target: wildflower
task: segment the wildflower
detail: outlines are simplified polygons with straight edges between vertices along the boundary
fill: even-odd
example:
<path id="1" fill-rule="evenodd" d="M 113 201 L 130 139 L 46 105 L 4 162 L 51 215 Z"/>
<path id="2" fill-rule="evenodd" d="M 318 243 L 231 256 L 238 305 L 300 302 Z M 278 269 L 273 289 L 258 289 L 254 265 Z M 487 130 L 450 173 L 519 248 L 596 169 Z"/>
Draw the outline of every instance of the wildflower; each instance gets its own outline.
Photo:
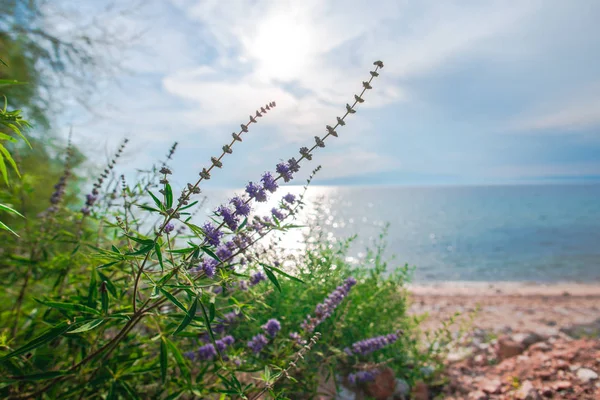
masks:
<path id="1" fill-rule="evenodd" d="M 83 207 L 81 210 L 82 214 L 86 216 L 89 216 L 91 212 L 91 210 L 87 207 Z"/>
<path id="2" fill-rule="evenodd" d="M 378 350 L 397 341 L 398 339 L 398 333 L 391 333 L 391 334 L 379 336 L 367 339 L 354 343 L 351 347 L 352 353 L 360 355 L 366 355 Z"/>
<path id="3" fill-rule="evenodd" d="M 226 246 L 222 245 L 217 248 L 216 253 L 217 256 L 222 262 L 231 258 L 233 254 L 232 251 Z"/>
<path id="4" fill-rule="evenodd" d="M 278 187 L 278 186 L 273 176 L 272 176 L 270 172 L 265 172 L 262 177 L 261 180 L 263 182 L 263 186 L 265 190 L 267 190 L 272 193 L 276 191 Z"/>
<path id="5" fill-rule="evenodd" d="M 379 73 L 375 71 L 370 71 L 371 76 L 374 77 L 378 77 L 379 75 Z"/>
<path id="6" fill-rule="evenodd" d="M 352 114 L 356 113 L 356 109 L 355 111 L 349 104 L 346 104 L 347 113 Z"/>
<path id="7" fill-rule="evenodd" d="M 337 118 L 337 122 L 340 126 L 344 126 L 346 124 L 344 120 L 339 117 L 335 117 Z"/>
<path id="8" fill-rule="evenodd" d="M 283 200 L 287 202 L 288 203 L 293 204 L 295 201 L 295 196 L 293 194 L 289 193 L 283 197 Z"/>
<path id="9" fill-rule="evenodd" d="M 198 194 L 201 193 L 201 189 L 199 187 L 195 186 L 190 183 L 188 183 L 187 186 L 188 190 L 192 193 L 194 194 Z"/>
<path id="10" fill-rule="evenodd" d="M 203 264 L 200 264 L 199 269 L 209 278 L 213 278 L 215 274 L 216 270 L 216 266 L 218 265 L 218 262 L 212 258 L 208 258 L 201 263 Z"/>
<path id="11" fill-rule="evenodd" d="M 255 353 L 257 354 L 261 352 L 268 342 L 267 338 L 262 334 L 258 334 L 252 338 L 252 340 L 247 343 L 248 347 Z"/>
<path id="12" fill-rule="evenodd" d="M 262 326 L 263 330 L 270 336 L 274 338 L 279 331 L 280 331 L 281 327 L 281 325 L 279 321 L 275 319 L 269 319 L 266 324 Z"/>
<path id="13" fill-rule="evenodd" d="M 233 204 L 235 211 L 236 214 L 242 216 L 248 216 L 251 210 L 251 209 L 250 205 L 245 202 L 242 198 L 236 196 L 230 200 L 230 204 Z"/>
<path id="14" fill-rule="evenodd" d="M 211 245 L 215 247 L 219 245 L 220 241 L 220 239 L 223 235 L 223 233 L 218 230 L 212 223 L 208 222 L 202 226 L 205 236 L 205 241 Z"/>
<path id="15" fill-rule="evenodd" d="M 364 83 L 363 81 L 363 87 L 366 89 L 372 89 L 371 85 L 370 84 L 370 83 L 365 81 Z"/>
<path id="16" fill-rule="evenodd" d="M 288 167 L 291 173 L 295 173 L 299 171 L 300 167 L 299 163 L 294 159 L 296 158 L 290 158 L 288 161 Z"/>
<path id="17" fill-rule="evenodd" d="M 238 225 L 238 221 L 234 213 L 228 208 L 222 205 L 222 206 L 218 207 L 217 212 L 223 219 L 223 220 L 228 227 L 232 230 L 233 230 L 237 229 Z"/>
<path id="18" fill-rule="evenodd" d="M 218 168 L 221 168 L 222 166 L 222 162 L 218 159 L 215 157 L 211 157 L 211 161 L 214 166 Z"/>
<path id="19" fill-rule="evenodd" d="M 249 287 L 248 285 L 248 281 L 244 280 L 240 280 L 242 281 L 239 281 L 239 289 L 242 291 L 247 291 Z"/>
<path id="20" fill-rule="evenodd" d="M 252 182 L 248 182 L 250 183 L 246 186 L 246 191 L 250 197 L 254 199 L 258 202 L 265 202 L 267 199 L 265 190 L 261 187 L 257 185 Z"/>
<path id="21" fill-rule="evenodd" d="M 284 182 L 289 182 L 292 178 L 293 180 L 293 176 L 288 165 L 287 164 L 282 162 L 276 165 L 276 171 L 284 180 Z"/>
<path id="22" fill-rule="evenodd" d="M 165 166 L 163 166 L 159 171 L 160 173 L 165 175 L 172 174 L 172 171 L 168 168 Z"/>
<path id="23" fill-rule="evenodd" d="M 232 346 L 235 341 L 235 340 L 232 335 L 228 335 L 221 339 L 227 346 Z"/>
<path id="24" fill-rule="evenodd" d="M 300 151 L 299 151 L 302 156 L 308 160 L 312 160 L 312 156 L 310 153 L 308 148 L 306 147 L 301 147 Z"/>
<path id="25" fill-rule="evenodd" d="M 250 279 L 250 284 L 251 286 L 255 286 L 261 282 L 262 281 L 266 280 L 266 276 L 263 272 L 259 271 L 253 274 Z"/>
<path id="26" fill-rule="evenodd" d="M 96 201 L 98 197 L 95 195 L 91 194 L 87 194 L 86 197 L 86 206 L 90 207 L 93 206 Z"/>
<path id="27" fill-rule="evenodd" d="M 355 95 L 355 100 L 359 103 L 363 103 L 364 101 L 365 100 L 360 97 L 361 96 Z"/>
<path id="28" fill-rule="evenodd" d="M 164 227 L 164 232 L 168 234 L 174 230 L 174 225 L 171 223 L 167 223 Z"/>
<path id="29" fill-rule="evenodd" d="M 228 145 L 224 145 L 222 148 L 223 152 L 228 154 L 232 154 L 232 150 L 230 146 Z"/>
<path id="30" fill-rule="evenodd" d="M 375 65 L 380 68 L 383 68 L 384 66 L 383 62 L 378 60 L 379 61 L 374 62 L 373 65 Z"/>
<path id="31" fill-rule="evenodd" d="M 280 211 L 276 208 L 272 208 L 271 212 L 274 218 L 277 218 L 277 220 L 282 221 L 285 217 L 281 211 Z"/>
<path id="32" fill-rule="evenodd" d="M 328 134 L 329 134 L 335 137 L 338 137 L 338 135 L 336 131 L 329 125 L 326 125 L 326 130 L 327 128 Z"/>
<path id="33" fill-rule="evenodd" d="M 207 168 L 203 168 L 203 169 L 200 173 L 201 178 L 204 179 L 209 180 L 210 178 L 210 173 L 205 169 Z"/>
<path id="34" fill-rule="evenodd" d="M 213 344 L 206 344 L 208 345 L 201 346 L 197 351 L 197 355 L 199 359 L 204 360 L 211 360 L 215 357 L 217 356 L 217 352 Z"/>
<path id="35" fill-rule="evenodd" d="M 353 385 L 374 381 L 377 375 L 378 375 L 379 371 L 375 370 L 371 370 L 369 371 L 359 371 L 355 373 L 352 373 L 348 375 L 348 381 Z"/>
<path id="36" fill-rule="evenodd" d="M 240 141 L 241 143 L 242 139 L 241 136 L 234 132 L 232 134 L 233 139 L 237 141 Z"/>
<path id="37" fill-rule="evenodd" d="M 234 312 L 231 312 L 224 314 L 222 319 L 221 320 L 223 323 L 228 324 L 232 324 L 239 318 L 241 314 Z"/>
<path id="38" fill-rule="evenodd" d="M 317 146 L 322 148 L 325 147 L 325 143 L 324 142 L 319 136 L 315 136 L 315 141 Z"/>
<path id="39" fill-rule="evenodd" d="M 298 344 L 300 345 L 304 345 L 307 343 L 306 340 L 302 339 L 301 335 L 299 333 L 295 332 L 291 332 L 289 335 L 290 339 L 294 341 Z"/>
<path id="40" fill-rule="evenodd" d="M 343 284 L 339 286 L 321 303 L 316 306 L 315 311 L 315 317 L 307 316 L 307 319 L 301 324 L 302 328 L 308 332 L 313 332 L 317 325 L 318 325 L 331 315 L 335 309 L 347 295 L 352 287 L 356 284 L 356 279 L 349 277 Z"/>
<path id="41" fill-rule="evenodd" d="M 248 127 L 246 125 L 242 124 L 241 123 L 241 127 L 242 131 L 247 133 L 248 131 Z"/>

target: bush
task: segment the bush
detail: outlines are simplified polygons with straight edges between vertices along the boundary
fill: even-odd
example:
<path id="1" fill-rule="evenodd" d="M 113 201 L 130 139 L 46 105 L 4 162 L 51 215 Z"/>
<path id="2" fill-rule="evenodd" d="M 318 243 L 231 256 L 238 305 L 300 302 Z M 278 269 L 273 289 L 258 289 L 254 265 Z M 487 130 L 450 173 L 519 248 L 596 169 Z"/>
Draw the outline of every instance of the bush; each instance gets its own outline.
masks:
<path id="1" fill-rule="evenodd" d="M 248 183 L 245 196 L 237 196 L 216 209 L 210 221 L 197 225 L 192 221 L 202 181 L 210 179 L 252 124 L 276 107 L 274 101 L 259 109 L 224 148 L 220 157 L 212 157 L 210 167 L 203 169 L 197 182 L 187 184 L 176 198 L 169 180 L 172 173 L 168 164 L 177 147 L 173 145 L 164 161 L 130 184 L 114 170 L 127 141 L 123 142 L 78 211 L 66 203 L 73 150 L 68 148 L 65 171 L 55 186 L 48 208 L 37 216 L 22 210 L 27 219 L 21 238 L 3 242 L 1 276 L 6 288 L 1 294 L 0 315 L 3 325 L 0 341 L 1 395 L 6 398 L 211 398 L 308 397 L 317 391 L 319 379 L 326 373 L 355 374 L 387 365 L 411 383 L 425 375 L 419 367 L 433 361 L 431 354 L 419 351 L 415 321 L 406 316 L 406 294 L 401 288 L 407 277 L 407 267 L 389 271 L 382 257 L 382 246 L 371 253 L 372 267 L 347 265 L 343 257 L 349 241 L 332 248 L 318 238 L 302 255 L 286 259 L 286 265 L 293 261 L 297 268 L 278 264 L 268 247 L 260 246 L 260 240 L 272 232 L 281 234 L 298 227 L 292 220 L 304 203 L 301 198 L 286 194 L 268 216 L 251 216 L 252 202 L 264 202 L 282 183 L 290 181 L 305 161 L 344 125 L 383 64 L 378 61 L 369 81 L 363 82 L 363 90 L 324 137 L 316 137 L 314 147 L 300 149 L 301 157 L 277 164 L 275 174 L 265 173 L 259 183 Z M 388 336 L 360 344 L 352 344 L 379 334 Z"/>

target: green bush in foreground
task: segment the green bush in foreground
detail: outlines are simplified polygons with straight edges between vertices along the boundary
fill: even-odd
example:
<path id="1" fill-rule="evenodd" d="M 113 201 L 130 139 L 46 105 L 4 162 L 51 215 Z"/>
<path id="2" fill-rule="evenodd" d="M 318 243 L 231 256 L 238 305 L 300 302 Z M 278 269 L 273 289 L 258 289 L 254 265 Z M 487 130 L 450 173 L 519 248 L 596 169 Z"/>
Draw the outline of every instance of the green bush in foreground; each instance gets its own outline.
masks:
<path id="1" fill-rule="evenodd" d="M 4 398 L 92 399 L 141 398 L 163 399 L 190 398 L 311 398 L 327 375 L 341 375 L 337 382 L 362 387 L 386 365 L 411 384 L 438 369 L 434 350 L 420 351 L 416 322 L 406 316 L 406 294 L 402 288 L 408 274 L 406 268 L 389 271 L 380 246 L 366 258 L 370 265 L 349 265 L 343 261 L 349 241 L 331 247 L 314 230 L 305 253 L 282 261 L 273 256 L 273 248 L 260 245 L 263 238 L 297 228 L 295 217 L 304 204 L 303 198 L 286 193 L 268 216 L 252 215 L 252 204 L 266 201 L 282 181 L 288 183 L 329 137 L 338 137 L 337 128 L 345 126 L 347 116 L 351 115 L 383 65 L 379 60 L 359 95 L 323 137 L 315 137 L 315 146 L 300 148 L 300 157 L 276 164 L 275 173 L 266 172 L 258 183 L 249 183 L 244 192 L 218 207 L 210 221 L 196 225 L 193 218 L 202 181 L 210 179 L 253 125 L 277 106 L 273 101 L 257 111 L 233 138 L 200 174 L 199 180 L 187 184 L 177 197 L 169 179 L 172 173 L 168 165 L 177 147 L 170 149 L 166 161 L 130 184 L 114 170 L 128 141 L 124 141 L 92 188 L 79 211 L 64 203 L 72 175 L 72 149 L 68 149 L 66 166 L 45 211 L 37 215 L 24 214 L 28 221 L 19 239 L 2 240 L 0 276 L 5 289 L 0 296 L 0 395 Z"/>

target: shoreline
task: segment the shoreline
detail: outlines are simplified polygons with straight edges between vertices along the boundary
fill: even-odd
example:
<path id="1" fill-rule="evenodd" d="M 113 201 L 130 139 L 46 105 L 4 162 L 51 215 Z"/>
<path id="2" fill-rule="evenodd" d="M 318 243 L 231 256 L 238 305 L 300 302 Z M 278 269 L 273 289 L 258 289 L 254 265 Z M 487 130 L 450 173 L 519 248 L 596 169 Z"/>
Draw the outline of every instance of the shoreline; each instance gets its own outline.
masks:
<path id="1" fill-rule="evenodd" d="M 414 296 L 464 296 L 468 297 L 475 296 L 564 296 L 587 297 L 600 297 L 600 282 L 589 283 L 571 282 L 554 282 L 550 283 L 542 282 L 518 281 L 447 281 L 445 282 L 419 283 L 411 283 L 406 286 L 407 290 Z"/>

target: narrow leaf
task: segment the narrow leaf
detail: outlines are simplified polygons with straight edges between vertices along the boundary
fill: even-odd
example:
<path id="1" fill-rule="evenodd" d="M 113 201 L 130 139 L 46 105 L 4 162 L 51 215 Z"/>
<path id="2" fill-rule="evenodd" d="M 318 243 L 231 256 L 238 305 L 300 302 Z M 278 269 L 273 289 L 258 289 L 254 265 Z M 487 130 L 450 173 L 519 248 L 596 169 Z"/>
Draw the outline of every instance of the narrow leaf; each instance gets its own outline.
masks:
<path id="1" fill-rule="evenodd" d="M 192 321 L 194 316 L 195 316 L 198 302 L 198 298 L 196 297 L 195 297 L 191 305 L 189 310 L 187 312 L 181 323 L 173 334 L 174 335 L 175 335 L 180 332 L 188 326 Z"/>
<path id="2" fill-rule="evenodd" d="M 167 347 L 165 342 L 163 338 L 161 338 L 160 345 L 160 359 L 161 379 L 164 384 L 166 382 L 167 374 L 168 360 Z"/>
<path id="3" fill-rule="evenodd" d="M 276 277 L 271 271 L 271 270 L 263 266 L 263 269 L 265 272 L 270 281 L 275 285 L 279 292 L 282 292 L 280 285 Z"/>
<path id="4" fill-rule="evenodd" d="M 65 333 L 71 326 L 64 321 L 56 326 L 46 331 L 41 335 L 16 350 L 9 353 L 0 358 L 0 361 L 20 355 L 28 352 L 44 344 L 49 342 Z"/>
<path id="5" fill-rule="evenodd" d="M 73 333 L 77 333 L 86 332 L 95 328 L 103 324 L 106 320 L 102 319 L 94 319 L 82 325 L 78 328 L 74 330 L 66 332 L 70 334 Z"/>

